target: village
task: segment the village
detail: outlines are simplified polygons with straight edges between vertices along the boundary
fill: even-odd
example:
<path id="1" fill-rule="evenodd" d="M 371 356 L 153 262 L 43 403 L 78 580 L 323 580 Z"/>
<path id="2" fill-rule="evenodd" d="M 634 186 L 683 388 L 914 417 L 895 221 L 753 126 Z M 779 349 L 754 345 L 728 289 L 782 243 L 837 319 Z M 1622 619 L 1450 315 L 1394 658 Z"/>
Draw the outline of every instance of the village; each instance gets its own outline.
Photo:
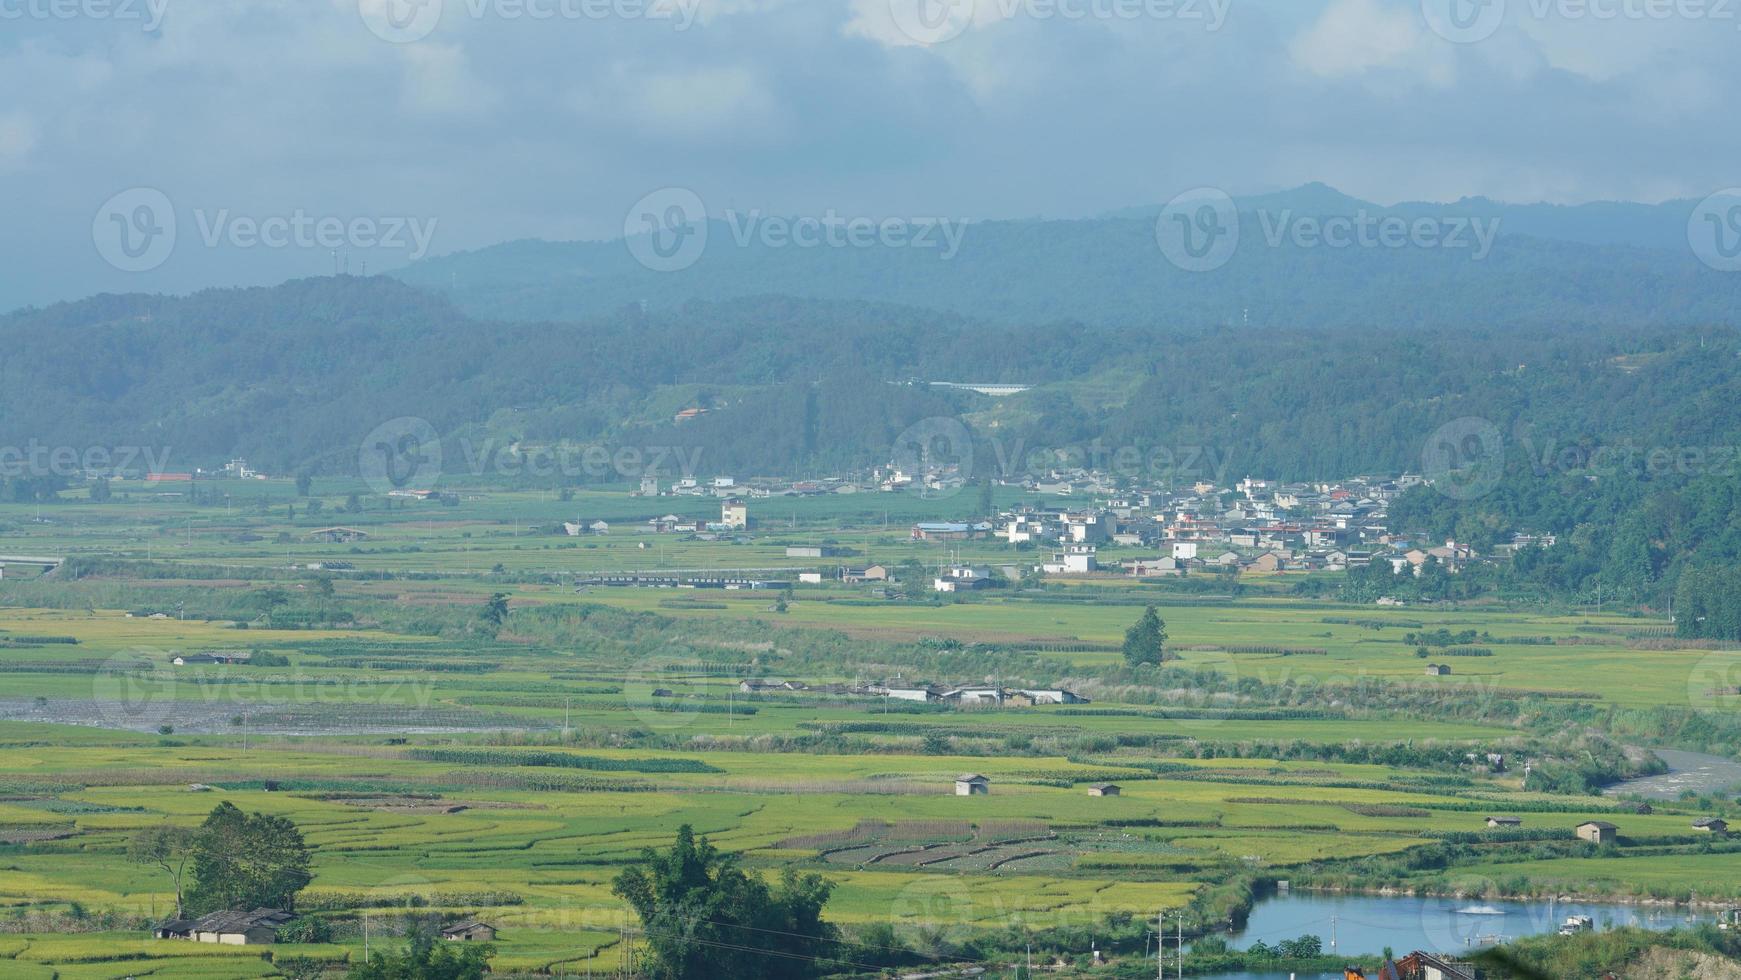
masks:
<path id="1" fill-rule="evenodd" d="M 1315 483 L 1286 483 L 1247 477 L 1226 488 L 1207 481 L 1176 489 L 1115 488 L 1113 477 L 1094 471 L 1053 471 L 1031 479 L 982 485 L 979 500 L 1018 492 L 1032 500 L 977 515 L 967 487 L 936 475 L 914 476 L 891 466 L 858 483 L 844 478 L 786 482 L 773 480 L 685 479 L 666 485 L 651 477 L 641 481 L 640 498 L 718 498 L 719 519 L 666 513 L 627 528 L 598 519 L 564 522 L 562 532 L 574 537 L 623 533 L 671 535 L 694 540 L 746 540 L 788 529 L 753 517 L 751 511 L 774 506 L 776 499 L 844 493 L 944 493 L 961 504 L 962 516 L 949 520 L 916 522 L 904 530 L 909 542 L 943 549 L 926 584 L 934 593 L 965 593 L 1038 577 L 1163 579 L 1184 576 L 1337 572 L 1385 563 L 1393 574 L 1420 576 L 1432 570 L 1455 574 L 1474 562 L 1504 561 L 1524 547 L 1553 547 L 1554 536 L 1521 534 L 1483 554 L 1457 540 L 1421 541 L 1389 525 L 1388 507 L 1399 495 L 1427 481 L 1416 474 Z M 799 585 L 892 583 L 898 575 L 895 563 L 852 563 L 855 552 L 827 544 L 791 544 L 784 550 Z M 785 589 L 794 584 L 783 577 L 743 579 L 701 577 L 690 580 L 620 576 L 599 584 Z M 1007 551 L 1008 560 L 954 561 L 954 552 Z"/>

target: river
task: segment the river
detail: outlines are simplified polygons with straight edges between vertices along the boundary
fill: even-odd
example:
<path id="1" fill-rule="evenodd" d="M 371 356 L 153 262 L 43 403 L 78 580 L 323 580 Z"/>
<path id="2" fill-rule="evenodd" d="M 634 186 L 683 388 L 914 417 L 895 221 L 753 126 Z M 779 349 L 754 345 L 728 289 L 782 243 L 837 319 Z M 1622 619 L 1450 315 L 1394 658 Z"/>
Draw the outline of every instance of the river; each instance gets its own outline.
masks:
<path id="1" fill-rule="evenodd" d="M 1608 795 L 1633 794 L 1651 799 L 1666 800 L 1677 799 L 1684 791 L 1710 793 L 1723 791 L 1741 784 L 1741 763 L 1727 757 L 1672 749 L 1659 749 L 1655 752 L 1670 768 L 1668 773 L 1629 780 L 1605 789 Z"/>

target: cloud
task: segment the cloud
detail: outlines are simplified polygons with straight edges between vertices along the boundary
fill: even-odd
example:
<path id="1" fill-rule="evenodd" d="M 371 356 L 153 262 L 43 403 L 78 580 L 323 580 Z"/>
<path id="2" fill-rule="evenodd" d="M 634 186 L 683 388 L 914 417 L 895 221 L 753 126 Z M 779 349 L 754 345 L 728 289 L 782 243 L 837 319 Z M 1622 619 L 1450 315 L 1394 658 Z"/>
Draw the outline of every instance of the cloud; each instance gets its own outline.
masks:
<path id="1" fill-rule="evenodd" d="M 1313 75 L 1326 78 L 1357 76 L 1373 70 L 1404 67 L 1422 58 L 1424 24 L 1419 16 L 1407 8 L 1372 0 L 1332 0 L 1317 20 L 1296 36 L 1288 46 L 1293 64 Z"/>
<path id="2" fill-rule="evenodd" d="M 968 29 L 941 44 L 915 41 L 895 23 L 890 0 L 692 0 L 693 21 L 621 16 L 533 19 L 504 12 L 564 0 L 445 0 L 441 21 L 422 39 L 394 44 L 369 29 L 356 0 L 216 0 L 170 4 L 160 30 L 100 19 L 7 21 L 0 43 L 0 188 L 13 220 L 34 230 L 30 247 L 0 245 L 0 307 L 112 289 L 183 289 L 320 271 L 331 259 L 231 268 L 218 250 L 183 249 L 153 274 L 122 278 L 93 255 L 90 217 L 101 201 L 130 186 L 160 187 L 179 204 L 263 216 L 299 206 L 312 213 L 440 217 L 440 248 L 473 248 L 531 235 L 609 235 L 633 200 L 662 185 L 694 187 L 711 204 L 795 215 L 835 210 L 869 215 L 1074 216 L 1158 201 L 1205 184 L 1240 193 L 1320 180 L 1369 199 L 1451 199 L 1476 193 L 1510 200 L 1696 197 L 1733 184 L 1741 132 L 1721 124 L 1722 94 L 1741 86 L 1734 31 L 1717 21 L 1569 21 L 1515 0 L 1500 31 L 1480 43 L 1455 45 L 1426 28 L 1419 0 L 1235 0 L 1218 31 L 1174 19 L 1038 16 L 1056 6 L 1117 8 L 1113 0 L 977 0 Z"/>

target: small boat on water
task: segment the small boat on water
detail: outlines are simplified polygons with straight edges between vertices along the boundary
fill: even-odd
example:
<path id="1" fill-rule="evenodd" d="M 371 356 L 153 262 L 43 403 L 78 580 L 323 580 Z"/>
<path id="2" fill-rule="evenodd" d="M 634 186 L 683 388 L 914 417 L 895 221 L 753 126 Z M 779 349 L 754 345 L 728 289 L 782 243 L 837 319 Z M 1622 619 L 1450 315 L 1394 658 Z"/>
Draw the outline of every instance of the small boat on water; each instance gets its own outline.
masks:
<path id="1" fill-rule="evenodd" d="M 1587 915 L 1569 915 L 1558 931 L 1559 935 L 1564 936 L 1576 935 L 1581 933 L 1594 931 L 1594 923 L 1592 917 Z"/>
<path id="2" fill-rule="evenodd" d="M 1501 916 L 1505 915 L 1504 910 L 1495 907 L 1491 905 L 1475 905 L 1456 910 L 1458 915 L 1466 915 Z"/>

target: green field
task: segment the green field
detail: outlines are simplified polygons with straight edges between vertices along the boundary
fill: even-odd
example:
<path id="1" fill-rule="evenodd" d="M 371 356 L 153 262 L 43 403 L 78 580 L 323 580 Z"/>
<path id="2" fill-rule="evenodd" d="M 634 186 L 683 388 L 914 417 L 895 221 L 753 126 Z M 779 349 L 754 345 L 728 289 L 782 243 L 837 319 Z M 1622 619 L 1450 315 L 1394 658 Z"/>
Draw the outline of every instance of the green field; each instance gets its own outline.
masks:
<path id="1" fill-rule="evenodd" d="M 500 927 L 496 971 L 575 975 L 614 969 L 630 918 L 610 879 L 688 823 L 759 870 L 812 869 L 836 883 L 827 916 L 851 929 L 891 923 L 904 943 L 1009 931 L 1092 930 L 1111 918 L 1207 908 L 1220 887 L 1271 881 L 1433 889 L 1457 874 L 1502 891 L 1731 899 L 1741 848 L 1691 835 L 1691 818 L 1730 806 L 1710 798 L 1634 813 L 1611 798 L 1524 782 L 1519 760 L 1545 773 L 1646 771 L 1645 736 L 1687 748 L 1730 738 L 1740 652 L 1661 643 L 1662 622 L 1617 611 L 1509 607 L 1356 607 L 1289 596 L 1291 576 L 1241 581 L 1238 596 L 1107 577 L 940 602 L 836 585 L 773 592 L 575 587 L 589 572 L 794 567 L 785 544 L 826 542 L 857 553 L 831 562 L 941 562 L 950 549 L 908 540 L 903 522 L 958 514 L 952 503 L 878 494 L 778 502 L 747 542 L 683 540 L 640 532 L 637 517 L 718 507 L 612 493 L 464 492 L 459 506 L 335 513 L 352 488 L 317 486 L 327 510 L 311 518 L 286 482 L 239 486 L 228 511 L 118 484 L 116 501 L 0 509 L 5 552 L 86 557 L 80 572 L 0 577 L 0 974 L 14 976 L 264 977 L 291 956 L 354 961 L 370 940 L 392 944 L 411 918 L 479 916 Z M 302 905 L 335 926 L 333 944 L 222 949 L 143 938 L 174 903 L 166 877 L 123 858 L 131 835 L 165 821 L 194 825 L 219 801 L 292 818 L 315 849 L 315 877 Z M 843 689 L 893 680 L 1069 687 L 1093 704 L 971 710 L 912 706 Z M 1153 676 L 1123 669 L 1117 642 L 1147 602 L 1158 605 L 1178 659 Z M 1429 678 L 1408 632 L 1476 631 L 1485 657 L 1430 653 L 1453 673 Z M 241 649 L 284 658 L 284 664 L 171 665 L 172 655 Z M 608 537 L 571 539 L 534 528 L 579 517 L 625 523 Z M 1572 840 L 1571 827 L 1593 817 L 1621 824 L 1621 845 L 1602 849 Z M 333 523 L 368 529 L 366 543 L 315 546 L 306 531 Z M 749 676 L 842 689 L 744 695 L 736 684 Z M 995 564 L 1031 563 L 1035 554 L 975 541 L 959 550 Z M 1484 814 L 1523 813 L 1530 841 L 1486 833 Z M 513 610 L 498 632 L 478 629 L 478 608 L 500 591 Z M 969 770 L 991 778 L 989 796 L 956 797 L 952 780 Z M 1109 780 L 1120 796 L 1089 797 L 1087 786 Z M 1497 750 L 1514 762 L 1496 771 L 1482 761 Z"/>

